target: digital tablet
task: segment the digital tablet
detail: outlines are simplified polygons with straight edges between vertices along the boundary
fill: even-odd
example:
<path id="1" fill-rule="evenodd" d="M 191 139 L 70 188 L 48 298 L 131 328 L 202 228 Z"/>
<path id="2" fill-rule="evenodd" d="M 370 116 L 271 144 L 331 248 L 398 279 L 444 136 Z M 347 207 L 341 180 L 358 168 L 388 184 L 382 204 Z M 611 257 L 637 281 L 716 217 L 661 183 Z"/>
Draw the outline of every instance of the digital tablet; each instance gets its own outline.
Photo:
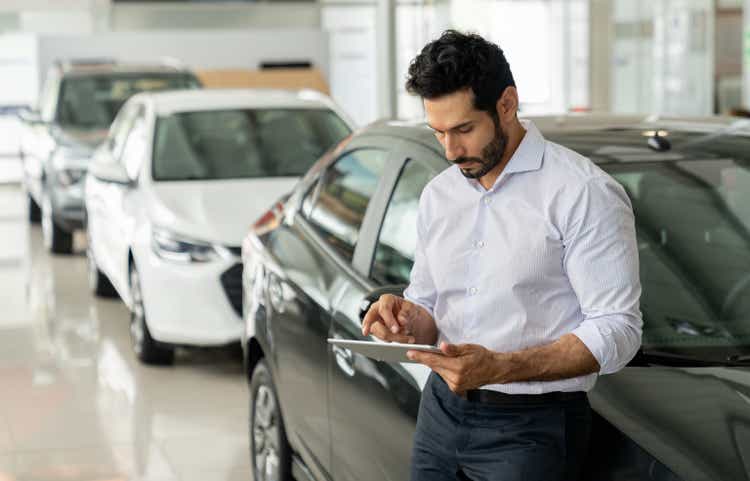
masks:
<path id="1" fill-rule="evenodd" d="M 414 350 L 442 354 L 442 351 L 436 346 L 432 345 L 369 341 L 364 341 L 328 338 L 328 343 L 333 345 L 342 347 L 379 361 L 392 362 L 398 362 L 415 363 L 411 360 L 406 356 L 407 351 Z"/>

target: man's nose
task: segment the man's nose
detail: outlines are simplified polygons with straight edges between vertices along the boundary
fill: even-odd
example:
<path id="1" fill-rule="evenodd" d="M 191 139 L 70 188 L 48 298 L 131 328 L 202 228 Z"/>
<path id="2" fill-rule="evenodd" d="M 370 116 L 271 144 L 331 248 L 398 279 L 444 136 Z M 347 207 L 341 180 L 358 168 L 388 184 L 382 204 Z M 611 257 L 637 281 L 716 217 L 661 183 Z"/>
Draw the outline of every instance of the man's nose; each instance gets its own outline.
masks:
<path id="1" fill-rule="evenodd" d="M 446 157 L 449 161 L 453 161 L 458 158 L 464 156 L 465 150 L 462 145 L 457 136 L 447 133 L 445 137 L 444 145 Z"/>

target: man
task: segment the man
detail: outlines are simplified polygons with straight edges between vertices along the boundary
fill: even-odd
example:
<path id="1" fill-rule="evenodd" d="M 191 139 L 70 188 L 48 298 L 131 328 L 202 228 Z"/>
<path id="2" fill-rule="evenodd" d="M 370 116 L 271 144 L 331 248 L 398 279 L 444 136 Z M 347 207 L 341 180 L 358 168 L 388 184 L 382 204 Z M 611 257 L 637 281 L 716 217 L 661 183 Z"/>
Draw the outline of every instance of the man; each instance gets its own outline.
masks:
<path id="1" fill-rule="evenodd" d="M 635 354 L 641 342 L 640 286 L 634 220 L 630 202 L 620 185 L 587 159 L 559 145 L 546 141 L 533 123 L 517 119 L 519 101 L 512 74 L 501 49 L 477 35 L 448 31 L 425 47 L 410 65 L 406 89 L 422 97 L 428 123 L 453 165 L 428 183 L 420 199 L 415 260 L 404 298 L 386 295 L 373 304 L 363 321 L 363 332 L 388 341 L 439 343 L 443 355 L 409 351 L 410 358 L 433 369 L 422 395 L 412 456 L 412 481 L 456 479 L 518 481 L 577 479 L 587 447 L 591 413 L 585 393 L 593 387 L 598 375 L 619 371 Z"/>

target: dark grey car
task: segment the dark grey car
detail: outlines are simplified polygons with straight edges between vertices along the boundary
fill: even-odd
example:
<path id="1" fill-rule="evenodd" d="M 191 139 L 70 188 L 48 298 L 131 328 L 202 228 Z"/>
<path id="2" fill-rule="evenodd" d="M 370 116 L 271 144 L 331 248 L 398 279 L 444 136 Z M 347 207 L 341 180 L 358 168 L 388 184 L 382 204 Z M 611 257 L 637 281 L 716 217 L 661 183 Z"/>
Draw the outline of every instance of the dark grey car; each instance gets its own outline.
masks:
<path id="1" fill-rule="evenodd" d="M 54 253 L 71 253 L 73 232 L 84 227 L 83 182 L 89 160 L 95 148 L 106 136 L 111 123 L 120 108 L 130 96 L 142 91 L 195 88 L 200 87 L 200 83 L 193 73 L 185 69 L 167 65 L 134 65 L 105 62 L 59 62 L 49 69 L 40 98 L 39 109 L 19 116 L 26 123 L 21 138 L 20 152 L 23 163 L 23 181 L 28 197 L 30 222 L 41 222 L 45 246 Z"/>
<path id="2" fill-rule="evenodd" d="M 257 480 L 288 478 L 343 481 L 408 480 L 412 436 L 422 387 L 429 372 L 420 365 L 380 363 L 326 343 L 327 338 L 361 339 L 361 318 L 371 302 L 385 292 L 401 292 L 408 280 L 415 244 L 415 220 L 420 192 L 433 176 L 449 166 L 440 146 L 426 126 L 393 122 L 375 124 L 359 132 L 321 159 L 291 193 L 260 218 L 243 244 L 245 337 L 243 344 L 251 394 L 249 427 L 252 463 Z M 643 289 L 644 338 L 642 351 L 622 373 L 602 377 L 589 395 L 594 412 L 594 424 L 585 475 L 586 480 L 750 480 L 750 277 L 750 137 L 719 119 L 700 121 L 567 118 L 534 119 L 546 137 L 590 157 L 624 185 L 632 201 L 636 217 Z"/>

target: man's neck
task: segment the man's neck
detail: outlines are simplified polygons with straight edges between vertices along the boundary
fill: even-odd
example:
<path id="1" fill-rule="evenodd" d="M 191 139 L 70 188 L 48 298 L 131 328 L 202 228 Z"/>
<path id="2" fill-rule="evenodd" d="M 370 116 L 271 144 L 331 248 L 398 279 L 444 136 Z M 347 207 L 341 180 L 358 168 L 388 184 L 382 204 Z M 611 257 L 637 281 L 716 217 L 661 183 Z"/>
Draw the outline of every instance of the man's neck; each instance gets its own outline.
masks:
<path id="1" fill-rule="evenodd" d="M 516 119 L 515 121 L 507 131 L 508 141 L 504 154 L 499 164 L 478 180 L 484 189 L 487 190 L 491 189 L 518 148 L 524 137 L 526 132 L 521 123 Z"/>

